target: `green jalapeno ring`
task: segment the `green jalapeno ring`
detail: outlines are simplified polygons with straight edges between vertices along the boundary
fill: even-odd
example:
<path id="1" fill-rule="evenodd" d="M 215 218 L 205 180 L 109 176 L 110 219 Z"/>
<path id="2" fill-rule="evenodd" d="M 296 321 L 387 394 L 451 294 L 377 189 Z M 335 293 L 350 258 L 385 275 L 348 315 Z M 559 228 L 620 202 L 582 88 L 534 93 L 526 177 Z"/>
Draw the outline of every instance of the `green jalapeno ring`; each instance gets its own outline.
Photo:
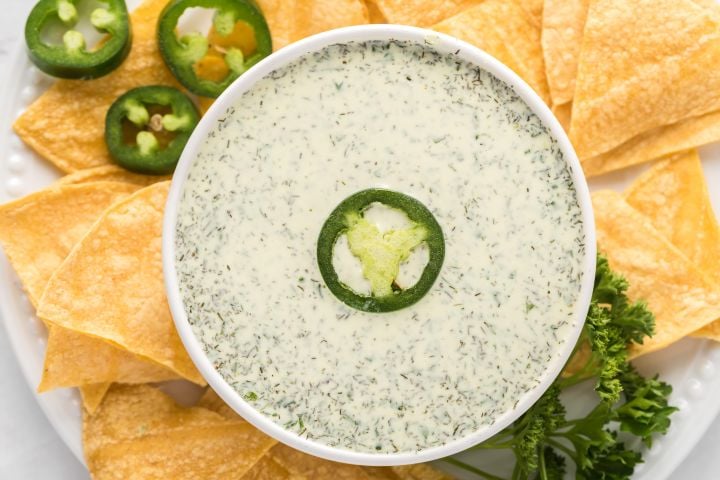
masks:
<path id="1" fill-rule="evenodd" d="M 317 244 L 317 261 L 321 275 L 331 292 L 341 301 L 349 306 L 362 311 L 374 313 L 390 312 L 410 306 L 420 300 L 431 288 L 440 272 L 444 258 L 445 250 L 444 237 L 440 226 L 430 211 L 419 201 L 405 194 L 385 189 L 368 189 L 356 193 L 341 202 L 331 213 L 322 227 Z M 429 251 L 429 260 L 419 280 L 410 288 L 379 297 L 360 295 L 341 282 L 333 266 L 333 252 L 337 241 L 348 229 L 348 214 L 361 214 L 367 207 L 376 202 L 404 212 L 412 222 L 425 228 L 426 232 L 424 239 Z"/>
<path id="2" fill-rule="evenodd" d="M 166 174 L 173 171 L 192 132 L 199 121 L 200 115 L 193 102 L 184 94 L 173 87 L 161 86 L 147 86 L 131 90 L 122 95 L 112 104 L 106 116 L 105 139 L 109 153 L 120 166 L 132 171 L 148 174 Z M 130 145 L 125 142 L 124 121 L 132 123 L 140 130 L 136 135 L 137 145 Z M 164 131 L 175 135 L 166 146 L 162 149 L 153 132 Z M 147 106 L 170 107 L 171 113 L 163 115 L 150 115 Z"/>
<path id="3" fill-rule="evenodd" d="M 119 66 L 129 54 L 131 46 L 131 28 L 125 0 L 102 0 L 107 8 L 98 8 L 91 15 L 91 22 L 95 29 L 108 35 L 96 50 L 88 51 L 81 33 L 72 29 L 66 32 L 61 45 L 49 45 L 42 40 L 43 30 L 49 21 L 56 19 L 70 27 L 77 23 L 77 12 L 76 5 L 80 0 L 41 0 L 35 6 L 28 17 L 25 27 L 25 37 L 28 54 L 32 62 L 43 72 L 56 77 L 72 79 L 92 79 L 108 74 Z"/>
<path id="4" fill-rule="evenodd" d="M 181 84 L 194 94 L 215 98 L 243 73 L 272 52 L 272 44 L 270 32 L 264 17 L 254 3 L 246 0 L 173 0 L 168 4 L 160 15 L 157 31 L 160 52 L 166 64 Z M 207 50 L 207 40 L 197 34 L 189 35 L 180 39 L 175 32 L 180 18 L 187 9 L 196 7 L 217 10 L 214 22 L 219 32 L 224 33 L 238 21 L 246 22 L 253 30 L 256 42 L 256 52 L 245 59 L 234 49 L 225 56 L 225 60 L 229 67 L 229 72 L 225 79 L 218 82 L 199 77 L 194 69 L 194 64 L 204 56 Z"/>

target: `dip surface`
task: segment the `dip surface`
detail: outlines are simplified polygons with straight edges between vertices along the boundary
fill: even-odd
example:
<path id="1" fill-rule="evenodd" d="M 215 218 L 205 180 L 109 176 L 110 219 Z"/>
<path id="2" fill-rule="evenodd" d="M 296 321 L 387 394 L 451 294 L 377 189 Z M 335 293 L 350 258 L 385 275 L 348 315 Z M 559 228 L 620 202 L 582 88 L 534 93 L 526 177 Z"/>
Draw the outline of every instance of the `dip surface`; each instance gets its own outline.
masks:
<path id="1" fill-rule="evenodd" d="M 191 327 L 220 374 L 257 410 L 285 428 L 321 443 L 360 452 L 384 453 L 417 451 L 444 444 L 490 426 L 540 383 L 549 363 L 556 360 L 575 326 L 585 250 L 582 218 L 571 176 L 562 153 L 540 120 L 510 87 L 487 72 L 452 55 L 438 53 L 428 44 L 377 41 L 334 45 L 306 55 L 260 80 L 221 118 L 200 149 L 184 186 L 176 230 L 176 264 L 181 294 Z M 419 302 L 391 313 L 368 313 L 346 306 L 329 291 L 318 270 L 316 251 L 319 232 L 331 211 L 348 196 L 368 188 L 387 188 L 416 198 L 432 212 L 445 236 L 445 259 L 436 282 Z"/>

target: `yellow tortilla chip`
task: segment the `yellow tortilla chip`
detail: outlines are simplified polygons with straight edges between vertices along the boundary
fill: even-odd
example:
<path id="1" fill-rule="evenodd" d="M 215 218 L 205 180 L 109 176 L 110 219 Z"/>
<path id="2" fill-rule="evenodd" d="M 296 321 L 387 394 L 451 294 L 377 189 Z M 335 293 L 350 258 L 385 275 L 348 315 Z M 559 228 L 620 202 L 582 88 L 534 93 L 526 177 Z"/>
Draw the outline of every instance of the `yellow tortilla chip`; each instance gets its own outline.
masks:
<path id="1" fill-rule="evenodd" d="M 162 217 L 170 182 L 161 182 L 144 188 L 106 211 L 51 278 L 38 307 L 38 316 L 48 323 L 103 339 L 142 358 L 157 362 L 187 379 L 200 384 L 205 384 L 189 358 L 175 330 L 165 295 L 161 257 Z"/>
<path id="2" fill-rule="evenodd" d="M 277 50 L 293 42 L 314 34 L 341 27 L 365 24 L 369 23 L 368 10 L 362 0 L 257 0 L 270 29 L 273 43 L 273 48 Z"/>
<path id="3" fill-rule="evenodd" d="M 99 383 L 97 384 L 92 384 L 80 387 L 79 389 L 83 405 L 88 414 L 93 414 L 102 402 L 105 395 L 111 386 L 111 383 Z"/>
<path id="4" fill-rule="evenodd" d="M 706 278 L 687 257 L 654 228 L 648 219 L 632 207 L 617 192 L 601 191 L 592 195 L 596 223 L 598 247 L 607 257 L 611 268 L 626 277 L 630 285 L 628 294 L 631 299 L 646 301 L 656 320 L 656 334 L 641 345 L 632 348 L 631 355 L 635 357 L 660 349 L 686 336 L 720 317 L 720 294 L 713 283 Z"/>
<path id="5" fill-rule="evenodd" d="M 544 0 L 520 0 L 520 5 L 526 12 L 532 20 L 537 28 L 541 28 L 542 26 L 544 6 Z"/>
<path id="6" fill-rule="evenodd" d="M 83 443 L 89 471 L 94 480 L 119 479 L 240 479 L 263 456 L 273 443 L 267 436 L 257 436 L 257 430 L 246 422 L 227 419 L 214 412 L 199 407 L 183 408 L 162 392 L 149 386 L 128 386 L 114 385 L 95 414 L 84 416 Z"/>
<path id="7" fill-rule="evenodd" d="M 437 470 L 426 464 L 414 464 L 416 465 L 398 466 L 392 467 L 393 472 L 397 475 L 400 480 L 451 480 L 455 477 L 446 474 Z"/>
<path id="8" fill-rule="evenodd" d="M 129 195 L 136 190 L 137 186 L 116 182 L 96 182 L 79 185 L 55 185 L 0 206 L 0 243 L 19 277 L 32 304 L 37 306 L 48 281 L 55 270 L 60 266 L 72 249 L 90 229 L 93 224 L 109 206 Z"/>
<path id="9" fill-rule="evenodd" d="M 635 180 L 625 193 L 626 201 L 634 208 L 648 218 L 656 229 L 696 265 L 706 272 L 714 282 L 720 284 L 720 231 L 712 207 L 700 160 L 697 151 L 690 150 L 658 163 Z"/>
<path id="10" fill-rule="evenodd" d="M 585 175 L 589 177 L 602 174 L 645 162 L 710 143 L 720 141 L 720 112 L 712 112 L 707 114 L 687 119 L 674 124 L 656 128 L 639 135 L 610 151 L 581 161 Z"/>
<path id="11" fill-rule="evenodd" d="M 38 391 L 43 392 L 57 388 L 78 386 L 82 387 L 103 382 L 115 382 L 132 384 L 165 381 L 179 378 L 178 374 L 167 368 L 150 360 L 141 358 L 106 341 L 86 334 L 51 324 L 48 328 L 48 336 L 43 373 Z"/>
<path id="12" fill-rule="evenodd" d="M 120 95 L 133 88 L 148 85 L 178 85 L 160 57 L 157 45 L 156 28 L 159 14 L 168 0 L 146 0 L 130 14 L 133 34 L 132 49 L 126 60 L 112 73 L 94 80 L 59 80 L 21 115 L 14 124 L 14 129 L 24 142 L 65 173 L 113 163 L 106 148 L 104 137 L 105 118 L 108 108 Z"/>
<path id="13" fill-rule="evenodd" d="M 571 119 L 571 115 L 572 103 L 567 103 L 560 105 L 552 105 L 551 109 L 553 113 L 556 117 L 565 131 L 568 132 L 570 127 Z"/>
<path id="14" fill-rule="evenodd" d="M 483 2 L 483 0 L 367 0 L 371 3 L 374 3 L 389 23 L 425 27 L 435 24 L 460 13 L 467 9 L 477 5 Z"/>
<path id="15" fill-rule="evenodd" d="M 466 41 L 486 51 L 510 67 L 530 85 L 546 103 L 549 102 L 549 92 L 545 76 L 545 70 L 540 38 L 540 30 L 516 0 L 486 0 L 480 4 L 457 15 L 431 27 L 434 30 L 451 35 Z"/>
<path id="16" fill-rule="evenodd" d="M 689 118 L 720 110 L 720 76 L 716 73 L 720 58 L 720 15 L 689 0 L 597 0 L 590 5 L 579 60 L 572 114 L 571 138 L 580 158 L 588 158 L 606 152 L 642 133 Z"/>
<path id="17" fill-rule="evenodd" d="M 710 201 L 708 191 L 699 157 L 695 150 L 678 155 L 659 163 L 639 177 L 625 193 L 627 202 L 651 221 L 654 227 L 685 255 L 709 278 L 720 287 L 720 229 Z M 692 335 L 711 338 L 720 342 L 720 320 L 716 321 L 697 331 Z"/>
<path id="18" fill-rule="evenodd" d="M 548 85 L 553 105 L 563 105 L 572 101 L 574 93 L 579 54 L 582 43 L 584 29 L 590 0 L 544 0 L 544 7 L 542 19 L 542 44 Z"/>
<path id="19" fill-rule="evenodd" d="M 311 480 L 304 476 L 294 474 L 289 471 L 270 457 L 269 455 L 264 455 L 242 478 L 242 480 Z"/>
<path id="20" fill-rule="evenodd" d="M 369 23 L 374 24 L 384 24 L 389 23 L 387 19 L 383 14 L 378 7 L 376 3 L 371 0 L 366 0 L 365 3 L 368 11 Z"/>
<path id="21" fill-rule="evenodd" d="M 66 175 L 57 180 L 55 185 L 64 185 L 104 181 L 121 182 L 133 184 L 139 186 L 145 186 L 162 181 L 170 180 L 171 176 L 166 175 L 162 176 L 145 175 L 132 172 L 115 165 L 105 165 L 103 166 L 80 170 L 74 173 Z"/>
<path id="22" fill-rule="evenodd" d="M 132 184 L 102 181 L 78 184 L 65 184 L 57 183 L 45 189 L 4 205 L 0 207 L 0 242 L 22 282 L 33 305 L 37 305 L 53 273 L 57 270 L 73 248 L 90 230 L 92 226 L 111 205 L 127 197 L 139 187 Z M 38 388 L 40 392 L 61 387 L 80 386 L 97 382 L 120 381 L 131 383 L 160 380 L 177 377 L 165 368 L 147 363 L 100 340 L 69 330 L 50 325 L 43 377 Z M 114 374 L 125 372 L 118 376 Z"/>

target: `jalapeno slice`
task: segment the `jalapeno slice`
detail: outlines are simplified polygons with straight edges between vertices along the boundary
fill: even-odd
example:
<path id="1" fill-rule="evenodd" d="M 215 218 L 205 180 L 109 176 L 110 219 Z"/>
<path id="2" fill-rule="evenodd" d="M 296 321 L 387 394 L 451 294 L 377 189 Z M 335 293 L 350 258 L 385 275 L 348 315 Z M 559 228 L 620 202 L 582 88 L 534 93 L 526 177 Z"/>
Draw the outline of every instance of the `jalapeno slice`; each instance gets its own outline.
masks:
<path id="1" fill-rule="evenodd" d="M 385 189 L 367 189 L 359 192 L 347 198 L 334 209 L 322 227 L 317 244 L 317 259 L 320 272 L 330 291 L 341 301 L 351 307 L 367 312 L 390 312 L 412 305 L 422 298 L 431 288 L 441 269 L 445 250 L 443 233 L 440 226 L 430 211 L 419 201 L 405 194 Z M 370 295 L 356 292 L 340 279 L 333 262 L 334 251 L 341 236 L 346 236 L 351 253 L 361 262 L 364 277 L 369 281 L 371 289 Z M 430 255 L 417 283 L 403 290 L 395 283 L 401 263 L 421 244 L 425 244 Z M 381 232 L 377 226 L 364 217 L 365 213 L 375 203 L 403 212 L 410 221 L 410 227 Z"/>
<path id="2" fill-rule="evenodd" d="M 88 79 L 100 77 L 117 68 L 128 55 L 131 45 L 131 34 L 129 18 L 124 0 L 100 0 L 101 6 L 87 13 L 83 7 L 86 0 L 40 0 L 32 10 L 25 25 L 25 36 L 28 53 L 31 60 L 38 68 L 52 76 L 71 79 L 84 78 Z M 88 16 L 89 23 L 99 32 L 107 35 L 94 49 L 88 49 L 85 37 L 76 27 L 84 15 Z M 63 32 L 61 43 L 51 44 L 47 39 L 48 28 Z"/>
<path id="3" fill-rule="evenodd" d="M 178 80 L 190 91 L 198 95 L 215 98 L 221 93 L 239 76 L 272 52 L 272 43 L 269 29 L 261 12 L 252 2 L 245 0 L 173 0 L 164 9 L 159 20 L 157 32 L 160 51 L 165 62 Z M 176 32 L 179 19 L 188 8 L 200 7 L 215 10 L 212 27 L 208 37 L 198 33 L 193 33 L 179 37 Z"/>
<path id="4" fill-rule="evenodd" d="M 148 174 L 166 174 L 173 171 L 188 140 L 200 117 L 195 105 L 187 96 L 175 88 L 164 86 L 148 86 L 130 90 L 117 99 L 109 109 L 106 117 L 105 138 L 108 150 L 117 163 L 128 170 Z"/>

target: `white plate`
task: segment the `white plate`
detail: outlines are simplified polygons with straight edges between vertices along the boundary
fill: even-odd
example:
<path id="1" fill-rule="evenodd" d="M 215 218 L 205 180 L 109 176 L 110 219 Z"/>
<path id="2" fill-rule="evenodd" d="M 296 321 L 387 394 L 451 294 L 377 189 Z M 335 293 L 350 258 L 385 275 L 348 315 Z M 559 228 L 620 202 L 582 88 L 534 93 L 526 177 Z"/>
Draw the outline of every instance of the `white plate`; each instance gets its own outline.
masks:
<path id="1" fill-rule="evenodd" d="M 672 426 L 669 433 L 655 442 L 652 449 L 644 454 L 645 462 L 638 467 L 633 478 L 637 480 L 660 480 L 668 477 L 694 447 L 720 409 L 720 346 L 706 340 L 686 339 L 667 349 L 640 359 L 637 364 L 642 371 L 648 374 L 658 373 L 675 388 L 670 401 L 681 409 L 672 418 Z M 11 75 L 0 111 L 5 112 L 0 121 L 0 204 L 44 187 L 58 177 L 59 173 L 25 146 L 11 130 L 11 123 L 29 104 L 51 84 L 52 80 L 33 67 L 27 59 L 23 48 L 19 48 L 10 67 Z M 39 384 L 46 342 L 46 333 L 43 325 L 37 318 L 11 267 L 0 252 L 0 312 L 13 348 L 26 378 L 33 390 Z M 80 398 L 75 389 L 62 389 L 36 396 L 40 405 L 55 429 L 75 455 L 82 462 Z M 715 211 L 720 211 L 720 156 L 720 144 L 701 149 L 701 155 Z M 621 191 L 646 165 L 591 181 L 591 189 L 611 188 Z M 507 458 L 500 456 L 481 456 L 477 451 L 463 454 L 466 460 L 490 471 L 507 468 Z M 569 411 L 582 404 L 587 392 L 578 389 L 569 397 Z M 131 6 L 139 2 L 130 0 Z"/>

